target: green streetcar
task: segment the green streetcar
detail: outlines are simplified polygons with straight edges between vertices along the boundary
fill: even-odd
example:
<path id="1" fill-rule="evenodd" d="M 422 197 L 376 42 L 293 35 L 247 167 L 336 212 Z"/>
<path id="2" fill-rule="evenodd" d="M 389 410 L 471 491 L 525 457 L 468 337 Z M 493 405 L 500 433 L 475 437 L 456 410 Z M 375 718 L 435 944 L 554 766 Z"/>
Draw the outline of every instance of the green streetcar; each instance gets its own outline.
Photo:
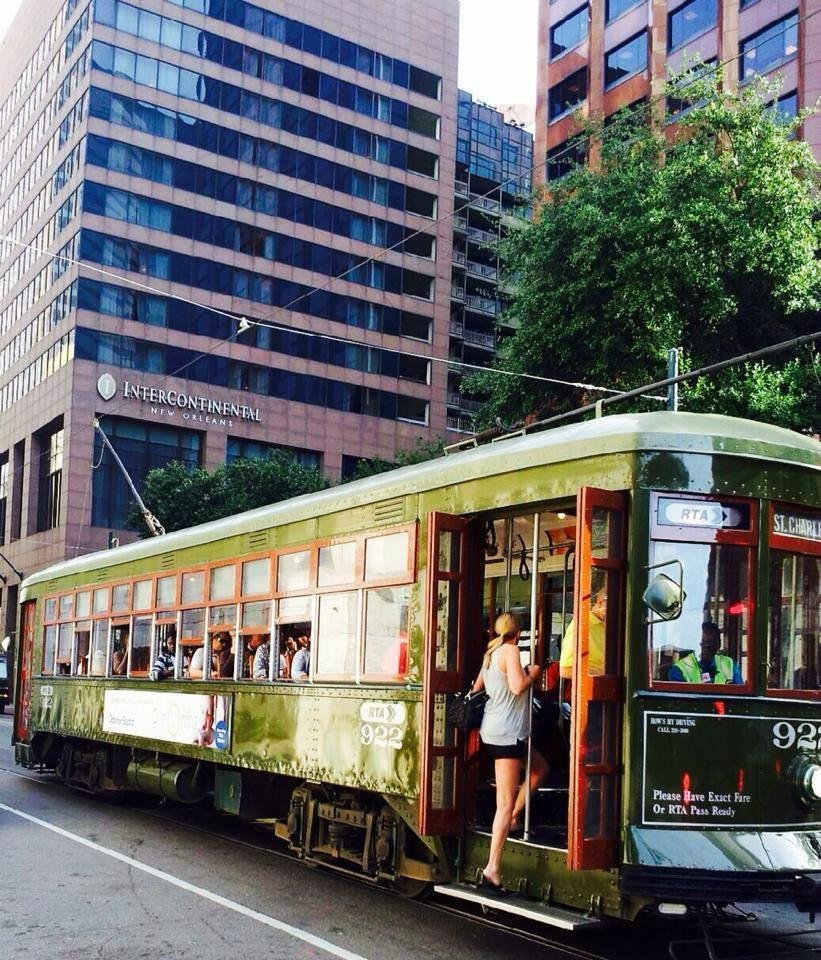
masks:
<path id="1" fill-rule="evenodd" d="M 183 802 L 211 800 L 218 810 L 266 823 L 301 857 L 370 878 L 412 895 L 432 889 L 488 905 L 474 878 L 486 859 L 494 804 L 491 764 L 476 739 L 447 723 L 448 704 L 473 681 L 494 615 L 511 608 L 523 617 L 522 654 L 546 667 L 540 701 L 552 714 L 549 777 L 528 803 L 524 835 L 507 840 L 503 863 L 507 910 L 572 927 L 604 917 L 632 919 L 645 909 L 673 913 L 737 901 L 787 901 L 811 912 L 821 907 L 821 444 L 769 425 L 717 416 L 656 413 L 607 417 L 457 450 L 442 458 L 201 526 L 58 564 L 25 580 L 21 593 L 14 736 L 19 764 L 57 772 L 68 784 L 92 792 L 143 790 Z M 718 633 L 720 671 L 706 674 L 700 648 L 703 623 Z"/>

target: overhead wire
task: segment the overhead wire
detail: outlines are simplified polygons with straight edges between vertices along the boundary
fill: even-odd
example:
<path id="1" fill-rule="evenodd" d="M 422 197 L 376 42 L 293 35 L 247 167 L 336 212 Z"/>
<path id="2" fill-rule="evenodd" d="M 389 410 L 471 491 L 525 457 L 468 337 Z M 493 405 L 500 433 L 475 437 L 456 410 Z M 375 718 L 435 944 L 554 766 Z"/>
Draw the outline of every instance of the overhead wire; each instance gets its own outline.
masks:
<path id="1" fill-rule="evenodd" d="M 396 243 L 361 261 L 341 274 L 331 277 L 278 308 L 275 313 L 262 318 L 254 318 L 221 309 L 144 282 L 108 270 L 80 259 L 58 254 L 7 236 L 0 236 L 0 242 L 14 244 L 55 260 L 60 260 L 147 292 L 182 302 L 227 318 L 239 325 L 244 318 L 251 325 L 363 347 L 375 347 L 366 341 L 360 341 L 274 323 L 275 318 L 310 296 L 325 290 L 354 271 L 378 261 L 416 237 L 428 233 L 436 227 L 473 207 L 481 201 L 492 198 L 506 188 L 532 176 L 542 167 L 576 151 L 580 145 L 603 136 L 611 136 L 618 127 L 635 123 L 635 110 L 616 117 L 604 132 L 582 132 L 572 137 L 564 149 L 548 158 L 537 161 L 525 171 L 509 178 L 486 192 L 471 198 L 464 204 L 433 220 Z M 460 361 L 380 347 L 384 349 L 426 360 L 502 376 L 510 376 L 611 394 L 614 398 L 622 396 L 622 391 L 595 385 L 470 364 Z M 678 93 L 714 74 L 740 59 L 747 51 L 737 53 L 712 65 L 696 65 L 700 69 L 690 78 L 681 78 L 676 87 Z M 239 329 L 164 376 L 178 376 L 194 364 L 238 337 Z M 666 92 L 638 108 L 649 112 L 652 107 L 667 99 Z M 820 13 L 820 8 L 797 18 L 795 26 L 805 23 Z M 790 27 L 786 27 L 768 38 L 766 42 L 783 35 Z M 113 416 L 122 405 L 121 403 L 99 418 Z M 747 48 L 753 49 L 766 41 L 761 40 Z M 10 477 L 25 468 L 9 472 Z M 48 450 L 39 456 L 48 456 Z"/>

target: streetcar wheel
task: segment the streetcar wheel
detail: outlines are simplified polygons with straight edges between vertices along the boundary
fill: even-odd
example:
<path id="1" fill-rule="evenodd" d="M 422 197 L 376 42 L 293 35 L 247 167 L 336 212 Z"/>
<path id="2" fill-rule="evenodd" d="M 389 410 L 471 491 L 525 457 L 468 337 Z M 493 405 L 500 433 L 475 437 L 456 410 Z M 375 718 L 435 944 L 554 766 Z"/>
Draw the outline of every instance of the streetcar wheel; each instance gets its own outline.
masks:
<path id="1" fill-rule="evenodd" d="M 402 897 L 406 899 L 422 899 L 428 895 L 432 890 L 432 884 L 426 881 L 404 876 L 397 876 L 393 885 L 395 891 Z"/>

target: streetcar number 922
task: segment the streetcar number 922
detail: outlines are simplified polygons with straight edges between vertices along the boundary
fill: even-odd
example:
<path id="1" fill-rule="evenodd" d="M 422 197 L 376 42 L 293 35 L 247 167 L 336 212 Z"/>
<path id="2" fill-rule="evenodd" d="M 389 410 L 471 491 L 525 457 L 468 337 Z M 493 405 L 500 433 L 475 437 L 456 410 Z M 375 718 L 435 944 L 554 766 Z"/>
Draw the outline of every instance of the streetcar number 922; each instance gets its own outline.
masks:
<path id="1" fill-rule="evenodd" d="M 786 721 L 779 721 L 773 725 L 773 743 L 775 747 L 782 749 L 788 749 L 795 746 L 799 749 L 816 750 L 821 750 L 821 725 L 808 722 L 803 722 L 796 725 Z"/>

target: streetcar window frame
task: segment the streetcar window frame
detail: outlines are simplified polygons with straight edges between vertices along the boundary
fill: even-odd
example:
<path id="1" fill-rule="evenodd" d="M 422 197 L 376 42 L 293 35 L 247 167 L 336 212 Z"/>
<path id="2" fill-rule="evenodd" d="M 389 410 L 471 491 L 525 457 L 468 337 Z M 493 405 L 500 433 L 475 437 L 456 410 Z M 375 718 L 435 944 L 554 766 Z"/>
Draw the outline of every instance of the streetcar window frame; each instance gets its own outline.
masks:
<path id="1" fill-rule="evenodd" d="M 775 517 L 777 511 L 789 511 L 801 514 L 819 514 L 818 508 L 811 508 L 804 504 L 795 504 L 776 501 L 769 504 L 767 529 L 768 533 L 767 569 L 768 591 L 767 618 L 767 663 L 771 662 L 774 656 L 772 630 L 774 612 L 772 608 L 771 579 L 773 572 L 773 555 L 789 556 L 794 558 L 821 559 L 821 543 L 775 531 Z M 816 677 L 819 684 L 818 689 L 776 687 L 770 685 L 770 677 L 768 669 L 765 691 L 766 696 L 781 700 L 821 700 L 821 676 Z M 821 664 L 816 664 L 816 672 L 821 674 Z"/>
<path id="2" fill-rule="evenodd" d="M 648 562 L 654 563 L 653 550 L 654 543 L 688 543 L 707 546 L 716 545 L 739 547 L 747 551 L 746 599 L 747 603 L 746 645 L 743 649 L 747 667 L 741 662 L 736 663 L 742 675 L 742 684 L 692 683 L 659 679 L 655 674 L 656 645 L 653 634 L 654 628 L 659 626 L 659 622 L 648 622 L 645 636 L 648 670 L 648 689 L 669 693 L 688 692 L 715 696 L 718 690 L 723 695 L 748 695 L 754 690 L 756 674 L 757 574 L 759 536 L 759 503 L 757 499 L 700 493 L 653 491 L 650 497 L 650 518 L 648 548 Z M 749 522 L 744 528 L 724 528 L 661 524 L 658 519 L 659 503 L 662 498 L 666 500 L 676 500 L 738 505 L 748 510 Z M 693 648 L 698 650 L 699 638 L 693 638 Z M 677 621 L 663 621 L 667 624 Z"/>

